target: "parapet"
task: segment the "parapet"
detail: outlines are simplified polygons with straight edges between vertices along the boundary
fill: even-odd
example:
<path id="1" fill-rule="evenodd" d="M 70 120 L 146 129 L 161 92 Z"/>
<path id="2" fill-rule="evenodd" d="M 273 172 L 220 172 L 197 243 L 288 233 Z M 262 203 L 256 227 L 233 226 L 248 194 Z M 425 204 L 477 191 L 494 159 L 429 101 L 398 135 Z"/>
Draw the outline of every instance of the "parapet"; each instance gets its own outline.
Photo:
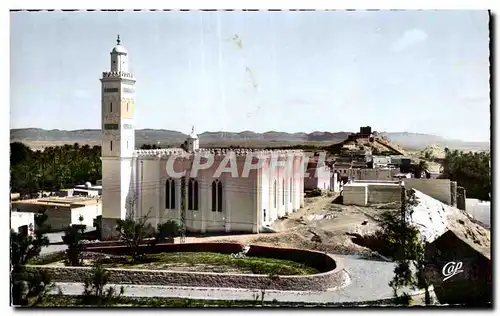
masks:
<path id="1" fill-rule="evenodd" d="M 166 156 L 176 156 L 188 158 L 194 155 L 198 155 L 202 157 L 211 155 L 218 156 L 224 156 L 232 154 L 238 157 L 253 155 L 257 157 L 265 157 L 288 156 L 292 155 L 295 156 L 302 156 L 304 152 L 301 150 L 265 150 L 249 148 L 236 148 L 232 149 L 226 148 L 201 148 L 193 152 L 188 152 L 181 148 L 169 148 L 165 149 L 158 149 L 134 150 L 134 157 L 156 157 L 160 158 Z"/>
<path id="2" fill-rule="evenodd" d="M 134 79 L 134 75 L 133 74 L 129 72 L 117 71 L 107 71 L 109 72 L 104 72 L 102 73 L 102 77 L 103 79 L 108 78 L 121 78 Z"/>

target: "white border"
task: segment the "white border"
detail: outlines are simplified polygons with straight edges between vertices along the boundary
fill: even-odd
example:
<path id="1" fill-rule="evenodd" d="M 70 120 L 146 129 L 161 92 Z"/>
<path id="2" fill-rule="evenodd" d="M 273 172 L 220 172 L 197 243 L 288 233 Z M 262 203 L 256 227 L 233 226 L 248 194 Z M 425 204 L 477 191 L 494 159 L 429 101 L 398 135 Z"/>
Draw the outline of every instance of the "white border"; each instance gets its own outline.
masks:
<path id="1" fill-rule="evenodd" d="M 52 0 L 38 1 L 34 0 L 26 1 L 14 1 L 8 1 L 8 8 L 25 9 L 60 8 L 73 9 L 98 8 L 105 9 L 140 9 L 144 8 L 153 9 L 210 9 L 297 9 L 487 9 L 492 7 L 495 1 L 485 0 L 456 0 L 452 2 L 446 1 L 427 0 L 413 1 L 389 0 L 380 1 L 366 0 L 353 0 L 349 1 L 339 0 L 335 1 L 315 0 L 288 0 L 284 1 L 272 0 L 242 0 L 238 1 L 226 0 L 172 0 L 168 1 L 152 0 L 144 0 L 139 2 L 131 1 L 119 1 L 113 0 L 101 1 L 97 0 L 79 1 L 68 1 Z"/>
<path id="2" fill-rule="evenodd" d="M 42 1 L 38 0 L 20 1 L 1 1 L 0 24 L 1 47 L 0 52 L 2 62 L 0 75 L 1 81 L 0 87 L 1 111 L 0 119 L 3 120 L 1 143 L 5 151 L 0 169 L 0 176 L 2 188 L 0 198 L 5 199 L 4 207 L 1 215 L 6 217 L 3 222 L 6 228 L 4 232 L 5 237 L 2 241 L 3 254 L 2 259 L 4 273 L 7 274 L 9 264 L 7 255 L 8 251 L 9 214 L 7 193 L 9 182 L 8 158 L 7 154 L 9 143 L 9 126 L 8 121 L 10 116 L 9 109 L 9 48 L 9 14 L 8 9 L 58 8 L 81 9 L 90 8 L 113 9 L 166 8 L 177 9 L 225 9 L 229 8 L 236 9 L 297 9 L 301 8 L 314 9 L 459 9 L 491 9 L 495 12 L 499 12 L 498 7 L 500 2 L 491 0 L 444 1 L 428 0 L 412 1 L 390 0 L 384 1 L 362 0 L 339 0 L 335 1 L 315 0 L 300 1 L 296 0 L 277 1 L 267 0 L 225 0 L 221 1 L 185 0 L 156 1 L 152 0 L 143 0 L 139 2 L 110 0 L 104 1 L 100 0 L 72 1 L 50 0 Z M 2 309 L 9 314 L 15 311 L 9 307 L 8 278 L 7 275 L 2 290 Z M 122 312 L 116 309 L 105 313 L 111 313 Z M 310 313 L 314 312 L 306 309 L 300 313 Z M 249 312 L 256 313 L 261 313 L 265 311 L 254 310 Z M 168 310 L 167 313 L 177 313 L 177 311 Z M 37 310 L 33 313 L 50 312 Z M 83 313 L 83 311 L 70 311 L 74 313 Z M 495 161 L 495 166 L 499 165 L 500 161 Z M 218 311 L 209 310 L 210 313 L 217 313 Z M 286 313 L 286 310 L 274 312 Z M 366 313 L 367 311 L 355 311 L 361 313 Z M 56 312 L 67 312 L 65 309 Z M 187 312 L 197 312 L 195 309 Z M 429 312 L 420 310 L 414 312 Z M 497 88 L 498 82 L 493 87 Z M 142 314 L 146 310 L 141 310 Z"/>

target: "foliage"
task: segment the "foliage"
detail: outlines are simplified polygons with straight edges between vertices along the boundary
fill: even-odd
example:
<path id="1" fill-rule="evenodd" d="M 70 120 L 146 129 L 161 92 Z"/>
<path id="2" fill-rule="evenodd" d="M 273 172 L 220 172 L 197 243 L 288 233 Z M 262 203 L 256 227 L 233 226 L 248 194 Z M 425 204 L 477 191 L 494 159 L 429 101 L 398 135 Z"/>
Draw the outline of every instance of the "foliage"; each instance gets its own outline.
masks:
<path id="1" fill-rule="evenodd" d="M 129 249 L 133 262 L 137 262 L 139 260 L 143 257 L 143 251 L 140 246 L 141 242 L 146 238 L 152 236 L 153 227 L 149 224 L 147 222 L 149 215 L 149 213 L 136 219 L 134 215 L 135 213 L 132 209 L 127 215 L 124 220 L 120 219 L 117 220 L 117 225 L 116 229 L 119 235 L 120 240 L 124 242 Z"/>
<path id="2" fill-rule="evenodd" d="M 32 265 L 44 265 L 64 260 L 66 259 L 66 251 L 57 251 L 59 252 L 54 252 L 38 256 L 38 257 L 29 260 L 27 264 Z"/>
<path id="3" fill-rule="evenodd" d="M 21 269 L 28 263 L 28 261 L 36 257 L 40 254 L 42 248 L 49 245 L 49 239 L 45 234 L 48 229 L 46 225 L 44 224 L 47 219 L 47 215 L 43 214 L 37 214 L 35 217 L 35 227 L 30 227 L 30 233 L 27 237 L 12 230 L 10 235 L 11 261 L 12 268 L 15 272 Z M 36 226 L 38 229 L 34 230 Z"/>
<path id="4" fill-rule="evenodd" d="M 465 153 L 457 150 L 451 151 L 447 148 L 445 148 L 445 158 L 443 164 L 443 171 L 442 178 L 447 178 L 453 181 L 456 181 L 458 185 L 464 187 L 466 191 L 467 197 L 480 199 L 481 200 L 491 200 L 491 189 L 492 185 L 491 176 L 491 156 L 489 152 L 469 152 Z"/>
<path id="5" fill-rule="evenodd" d="M 102 178 L 101 171 L 101 147 L 97 146 L 91 147 L 87 145 L 81 146 L 77 143 L 73 145 L 67 145 L 55 147 L 48 147 L 41 151 L 40 150 L 34 151 L 22 143 L 16 142 L 10 143 L 10 155 L 11 191 L 26 194 L 31 194 L 40 190 L 49 190 L 53 191 L 62 188 L 69 187 L 89 181 L 93 183 Z"/>
<path id="6" fill-rule="evenodd" d="M 81 253 L 82 253 L 84 247 L 82 242 L 83 238 L 83 233 L 84 229 L 74 225 L 67 227 L 63 240 L 66 245 L 67 245 L 66 256 L 67 263 L 72 266 L 78 266 L 82 265 Z"/>
<path id="7" fill-rule="evenodd" d="M 45 214 L 35 216 L 35 223 L 39 229 L 36 230 L 30 226 L 30 234 L 26 236 L 11 230 L 10 236 L 11 268 L 12 304 L 19 306 L 25 306 L 29 305 L 34 306 L 40 303 L 54 287 L 51 281 L 51 277 L 46 271 L 29 270 L 24 266 L 30 261 L 39 256 L 42 248 L 49 245 L 49 240 L 45 235 L 46 228 L 44 224 L 47 218 Z"/>
<path id="8" fill-rule="evenodd" d="M 426 177 L 430 179 L 430 175 L 428 171 L 429 167 L 428 162 L 424 160 L 420 160 L 418 164 L 416 165 L 412 165 L 412 167 L 415 178 L 421 178 L 422 173 L 425 173 Z"/>
<path id="9" fill-rule="evenodd" d="M 255 300 L 244 300 L 196 299 L 185 298 L 163 297 L 150 298 L 138 297 L 128 297 L 122 296 L 114 299 L 114 304 L 119 304 L 119 308 L 130 307 L 190 307 L 194 308 L 207 307 L 254 307 L 256 304 Z M 297 302 L 279 301 L 275 300 L 264 302 L 263 307 L 335 307 L 358 306 L 367 306 L 394 305 L 395 299 L 384 299 L 384 300 L 353 302 L 348 303 L 344 302 L 339 303 Z M 78 306 L 82 307 L 82 301 L 81 297 L 75 296 L 68 296 L 52 295 L 40 305 L 44 307 L 69 307 Z"/>
<path id="10" fill-rule="evenodd" d="M 394 211 L 387 211 L 383 213 L 381 226 L 382 228 L 382 234 L 387 242 L 391 245 L 393 252 L 393 256 L 396 260 L 396 265 L 393 278 L 389 284 L 393 289 L 395 298 L 398 298 L 398 302 L 408 304 L 410 301 L 410 296 L 403 290 L 409 288 L 424 288 L 426 291 L 426 303 L 430 303 L 430 297 L 428 293 L 428 289 L 429 285 L 424 275 L 425 261 L 425 245 L 421 239 L 419 230 L 408 222 L 408 218 L 412 215 L 413 209 L 418 203 L 414 190 L 405 190 L 402 199 L 401 214 Z"/>
<path id="11" fill-rule="evenodd" d="M 106 290 L 106 286 L 109 281 L 109 273 L 102 266 L 100 262 L 96 262 L 96 263 L 92 269 L 92 276 L 85 279 L 84 284 L 84 291 L 82 294 L 82 303 L 86 305 L 97 305 L 97 306 L 113 304 L 118 298 L 124 294 L 124 287 L 122 286 L 119 293 L 117 293 L 115 288 L 110 286 Z"/>
<path id="12" fill-rule="evenodd" d="M 154 241 L 150 244 L 155 245 L 164 241 L 166 240 L 164 239 L 176 237 L 180 235 L 180 226 L 176 221 L 172 220 L 167 220 L 167 221 L 163 223 L 158 223 Z"/>

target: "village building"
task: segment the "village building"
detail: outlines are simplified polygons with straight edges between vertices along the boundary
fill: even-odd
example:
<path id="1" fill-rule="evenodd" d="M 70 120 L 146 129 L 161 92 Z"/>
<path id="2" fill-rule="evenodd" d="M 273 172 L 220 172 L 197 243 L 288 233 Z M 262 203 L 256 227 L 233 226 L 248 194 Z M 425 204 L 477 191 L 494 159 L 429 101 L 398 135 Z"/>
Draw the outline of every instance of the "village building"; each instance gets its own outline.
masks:
<path id="1" fill-rule="evenodd" d="M 146 216 L 153 226 L 171 219 L 184 223 L 187 231 L 200 232 L 250 232 L 257 233 L 275 220 L 300 208 L 303 204 L 304 178 L 304 153 L 300 150 L 200 149 L 199 139 L 193 127 L 185 143 L 179 148 L 135 150 L 135 78 L 129 67 L 128 53 L 118 39 L 117 44 L 111 52 L 111 70 L 102 73 L 102 218 L 99 224 L 103 239 L 114 234 L 117 219 L 123 219 L 131 212 L 135 217 Z"/>
<path id="2" fill-rule="evenodd" d="M 99 197 L 87 197 L 71 196 L 69 197 L 49 197 L 34 199 L 12 201 L 11 224 L 12 229 L 25 225 L 28 225 L 34 222 L 34 214 L 43 214 L 47 215 L 46 225 L 50 226 L 50 231 L 63 231 L 69 226 L 82 224 L 88 227 L 94 227 L 94 222 L 101 214 L 101 201 Z"/>

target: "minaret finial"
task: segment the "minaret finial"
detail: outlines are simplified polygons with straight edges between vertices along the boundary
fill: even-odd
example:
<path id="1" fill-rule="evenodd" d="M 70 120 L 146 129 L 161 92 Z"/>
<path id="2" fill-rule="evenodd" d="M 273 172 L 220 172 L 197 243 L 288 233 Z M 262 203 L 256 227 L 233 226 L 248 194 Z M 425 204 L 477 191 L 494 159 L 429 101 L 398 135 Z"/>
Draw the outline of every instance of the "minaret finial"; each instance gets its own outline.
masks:
<path id="1" fill-rule="evenodd" d="M 120 41 L 120 36 L 118 33 L 117 38 L 117 45 L 120 45 L 121 39 Z"/>
<path id="2" fill-rule="evenodd" d="M 192 127 L 192 133 L 194 133 L 194 124 Z"/>

